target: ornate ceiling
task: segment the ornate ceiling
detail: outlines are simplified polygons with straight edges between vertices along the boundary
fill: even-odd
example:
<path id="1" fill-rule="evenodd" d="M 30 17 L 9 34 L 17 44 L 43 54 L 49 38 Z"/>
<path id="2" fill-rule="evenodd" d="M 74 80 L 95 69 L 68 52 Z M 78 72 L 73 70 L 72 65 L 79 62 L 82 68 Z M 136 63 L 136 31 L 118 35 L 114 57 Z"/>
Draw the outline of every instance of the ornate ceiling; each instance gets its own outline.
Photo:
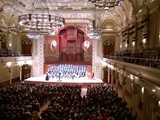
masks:
<path id="1" fill-rule="evenodd" d="M 123 0 L 120 4 L 120 5 L 110 9 L 107 12 L 103 9 L 98 8 L 98 9 L 90 2 L 87 1 L 89 0 L 46 0 L 47 2 L 47 6 L 49 10 L 50 14 L 58 14 L 64 17 L 66 21 L 66 23 L 82 23 L 91 24 L 92 20 L 96 19 L 97 21 L 97 26 L 99 26 L 104 27 L 106 22 L 107 21 L 111 22 L 110 21 L 114 22 L 118 29 L 123 28 L 121 27 L 125 26 L 126 22 L 127 21 L 131 19 L 138 13 L 141 8 L 150 2 L 154 1 L 152 0 Z M 37 9 L 38 7 L 38 3 L 40 3 L 44 1 L 45 0 L 0 0 L 0 9 L 1 13 L 8 13 L 4 15 L 6 19 L 6 23 L 9 27 L 9 24 L 13 23 L 15 24 L 19 15 L 29 13 L 33 10 L 33 3 Z"/>

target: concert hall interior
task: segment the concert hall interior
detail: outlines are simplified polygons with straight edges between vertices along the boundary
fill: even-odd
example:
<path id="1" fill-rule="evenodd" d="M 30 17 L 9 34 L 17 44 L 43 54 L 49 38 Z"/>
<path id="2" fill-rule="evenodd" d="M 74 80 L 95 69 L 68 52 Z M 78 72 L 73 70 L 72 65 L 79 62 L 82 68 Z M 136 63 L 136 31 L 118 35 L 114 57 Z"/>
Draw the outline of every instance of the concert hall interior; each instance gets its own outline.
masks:
<path id="1" fill-rule="evenodd" d="M 160 120 L 160 0 L 0 0 L 0 91 L 0 119 L 3 120 Z"/>

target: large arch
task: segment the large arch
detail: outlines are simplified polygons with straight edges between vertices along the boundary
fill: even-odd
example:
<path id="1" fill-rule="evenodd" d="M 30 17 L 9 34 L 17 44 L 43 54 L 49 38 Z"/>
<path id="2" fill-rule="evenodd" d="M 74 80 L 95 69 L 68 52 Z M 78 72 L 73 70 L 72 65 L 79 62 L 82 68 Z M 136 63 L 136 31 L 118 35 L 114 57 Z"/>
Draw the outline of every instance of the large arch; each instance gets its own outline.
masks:
<path id="1" fill-rule="evenodd" d="M 84 38 L 84 33 L 80 28 L 73 26 L 69 26 L 63 29 L 59 32 L 59 47 L 60 61 L 67 61 L 65 62 L 71 61 L 78 62 L 83 61 L 84 52 L 83 48 L 82 44 L 83 46 Z"/>
<path id="2" fill-rule="evenodd" d="M 106 56 L 111 54 L 115 52 L 114 50 L 115 50 L 116 37 L 118 29 L 118 26 L 113 20 L 109 19 L 110 20 L 106 20 L 102 25 L 105 30 L 102 34 L 102 42 L 103 52 L 103 56 Z"/>

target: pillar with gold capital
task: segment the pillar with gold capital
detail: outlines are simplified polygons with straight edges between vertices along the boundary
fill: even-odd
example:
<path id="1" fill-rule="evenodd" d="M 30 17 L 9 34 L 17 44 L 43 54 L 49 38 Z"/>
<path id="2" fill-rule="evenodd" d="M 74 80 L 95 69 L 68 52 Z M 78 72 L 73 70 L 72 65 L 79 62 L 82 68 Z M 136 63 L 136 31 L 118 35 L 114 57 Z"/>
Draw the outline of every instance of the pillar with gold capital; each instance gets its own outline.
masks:
<path id="1" fill-rule="evenodd" d="M 115 83 L 116 81 L 116 90 L 118 93 L 118 86 L 119 74 L 117 71 L 115 76 L 116 76 L 115 80 L 116 79 Z"/>
<path id="2" fill-rule="evenodd" d="M 110 78 L 111 70 L 108 66 L 108 79 L 107 83 L 109 84 L 111 80 L 110 81 L 111 76 Z"/>
<path id="3" fill-rule="evenodd" d="M 125 96 L 125 91 L 126 79 L 128 78 L 124 77 L 124 74 L 122 77 L 123 81 L 122 79 L 122 86 L 123 84 L 122 89 L 122 97 L 124 100 Z"/>
<path id="4" fill-rule="evenodd" d="M 151 120 L 157 120 L 157 116 L 158 108 L 158 101 L 156 96 L 154 95 L 151 96 L 152 100 L 151 107 L 152 112 L 151 116 L 152 114 Z"/>
<path id="5" fill-rule="evenodd" d="M 125 73 L 125 67 L 123 67 L 122 76 L 122 86 L 123 84 L 122 89 L 122 98 L 126 97 L 125 96 L 125 88 L 127 76 L 126 78 Z"/>
<path id="6" fill-rule="evenodd" d="M 138 92 L 137 87 L 137 85 L 133 79 L 131 85 L 132 101 L 132 111 L 133 109 L 132 113 L 135 117 L 136 113 L 136 107 L 137 101 L 136 100 L 136 96 Z"/>
<path id="7" fill-rule="evenodd" d="M 117 71 L 113 70 L 111 73 L 112 77 L 110 82 L 111 84 L 112 87 L 114 84 L 115 76 L 116 78 L 115 73 Z"/>

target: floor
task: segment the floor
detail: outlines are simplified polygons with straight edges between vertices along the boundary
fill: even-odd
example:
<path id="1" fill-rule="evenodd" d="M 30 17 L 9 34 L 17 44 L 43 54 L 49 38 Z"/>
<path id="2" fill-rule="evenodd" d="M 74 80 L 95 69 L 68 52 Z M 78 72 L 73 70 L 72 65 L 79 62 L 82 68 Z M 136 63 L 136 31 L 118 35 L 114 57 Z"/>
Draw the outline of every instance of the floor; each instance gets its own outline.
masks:
<path id="1" fill-rule="evenodd" d="M 69 78 L 66 79 L 64 78 L 60 80 L 56 78 L 53 78 L 52 80 L 52 78 L 48 80 L 45 80 L 45 76 L 46 77 L 44 74 L 43 76 L 37 77 L 31 77 L 24 80 L 24 81 L 29 82 L 27 81 L 38 82 L 52 82 L 57 83 L 55 82 L 69 83 L 103 83 L 103 81 L 102 80 L 97 78 L 91 79 L 90 79 L 87 77 L 82 77 L 75 79 L 67 79 Z"/>
<path id="2" fill-rule="evenodd" d="M 87 88 L 82 88 L 81 96 L 83 97 L 84 96 L 87 94 Z"/>

